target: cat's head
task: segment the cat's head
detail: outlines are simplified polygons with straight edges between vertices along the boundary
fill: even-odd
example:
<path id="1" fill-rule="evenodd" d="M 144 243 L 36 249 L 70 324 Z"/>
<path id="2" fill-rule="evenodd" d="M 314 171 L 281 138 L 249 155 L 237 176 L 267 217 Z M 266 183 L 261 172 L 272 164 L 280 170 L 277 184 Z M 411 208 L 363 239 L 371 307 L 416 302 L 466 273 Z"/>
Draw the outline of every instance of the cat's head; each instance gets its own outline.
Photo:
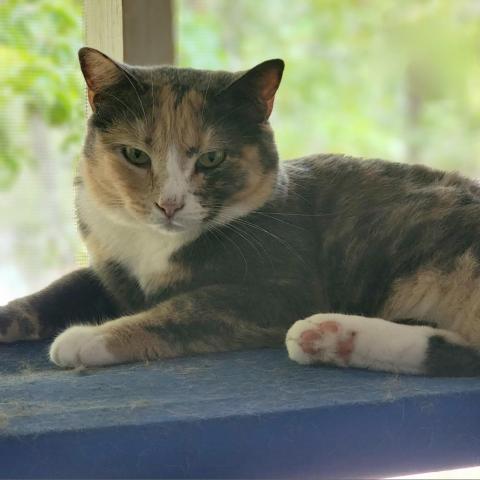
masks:
<path id="1" fill-rule="evenodd" d="M 168 232 L 195 231 L 226 223 L 259 207 L 269 198 L 275 185 L 278 171 L 278 157 L 268 120 L 273 106 L 274 96 L 281 80 L 284 65 L 282 60 L 269 60 L 245 72 L 234 73 L 177 68 L 169 66 L 153 67 L 134 67 L 118 63 L 94 49 L 84 48 L 79 51 L 80 64 L 87 84 L 89 102 L 92 108 L 82 166 L 84 181 L 99 208 L 103 208 L 118 222 L 149 226 Z"/>

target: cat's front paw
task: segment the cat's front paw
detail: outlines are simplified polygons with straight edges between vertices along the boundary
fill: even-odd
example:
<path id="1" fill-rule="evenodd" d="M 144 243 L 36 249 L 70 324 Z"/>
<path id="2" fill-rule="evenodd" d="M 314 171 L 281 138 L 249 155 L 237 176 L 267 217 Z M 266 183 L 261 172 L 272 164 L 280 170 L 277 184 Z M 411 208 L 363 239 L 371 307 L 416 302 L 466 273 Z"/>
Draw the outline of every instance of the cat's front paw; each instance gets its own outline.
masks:
<path id="1" fill-rule="evenodd" d="M 61 367 L 73 368 L 81 366 L 89 367 L 109 365 L 119 362 L 107 346 L 108 334 L 99 326 L 74 326 L 69 328 L 56 337 L 50 348 L 49 356 L 52 362 Z"/>
<path id="2" fill-rule="evenodd" d="M 306 319 L 295 322 L 286 334 L 286 345 L 290 359 L 302 364 L 325 363 L 334 364 L 340 366 L 348 366 L 350 358 L 355 348 L 355 343 L 357 332 L 342 325 L 337 319 L 338 315 L 322 314 L 317 314 Z"/>
<path id="3" fill-rule="evenodd" d="M 39 327 L 37 317 L 34 311 L 25 303 L 18 301 L 14 301 L 6 305 L 0 307 L 0 343 L 9 343 L 21 340 L 34 340 L 39 338 Z"/>

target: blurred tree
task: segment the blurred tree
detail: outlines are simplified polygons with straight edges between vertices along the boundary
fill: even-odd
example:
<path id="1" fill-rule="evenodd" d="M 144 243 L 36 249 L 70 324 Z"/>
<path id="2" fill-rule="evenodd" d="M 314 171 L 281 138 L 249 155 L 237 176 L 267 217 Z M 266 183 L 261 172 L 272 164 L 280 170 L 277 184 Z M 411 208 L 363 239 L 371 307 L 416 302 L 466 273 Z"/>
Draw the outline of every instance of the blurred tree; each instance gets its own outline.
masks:
<path id="1" fill-rule="evenodd" d="M 476 0 L 315 0 L 301 2 L 244 0 L 237 2 L 226 0 L 177 0 L 178 22 L 178 60 L 180 65 L 207 68 L 246 68 L 269 57 L 283 57 L 286 61 L 286 70 L 273 118 L 278 145 L 283 159 L 324 150 L 403 161 L 426 163 L 436 167 L 459 170 L 472 175 L 480 174 L 480 103 L 479 86 L 480 3 Z"/>
<path id="2" fill-rule="evenodd" d="M 46 162 L 51 156 L 48 145 L 49 136 L 41 135 L 26 144 L 19 132 L 37 132 L 34 126 L 41 128 L 41 121 L 50 126 L 63 127 L 63 147 L 73 144 L 77 146 L 83 131 L 84 116 L 82 83 L 78 72 L 71 67 L 82 38 L 82 17 L 81 2 L 76 0 L 4 0 L 0 4 L 0 83 L 2 87 L 0 94 L 0 139 L 2 146 L 0 150 L 0 188 L 8 186 L 25 163 L 34 162 L 38 167 L 41 159 Z"/>
<path id="3" fill-rule="evenodd" d="M 0 125 L 0 192 L 2 214 L 0 218 L 0 239 L 2 246 L 0 253 L 0 297 L 14 296 L 21 292 L 39 287 L 60 273 L 73 267 L 75 262 L 75 252 L 80 251 L 73 220 L 72 193 L 73 159 L 78 156 L 85 123 L 83 84 L 75 53 L 83 42 L 82 0 L 0 0 Z"/>
<path id="4" fill-rule="evenodd" d="M 480 174 L 480 61 L 480 2 L 475 0 L 312 0 L 295 2 L 284 0 L 176 0 L 176 10 L 178 63 L 182 66 L 216 69 L 245 69 L 267 58 L 284 57 L 287 67 L 272 119 L 281 156 L 287 158 L 318 152 L 332 151 L 402 161 L 420 162 L 473 175 Z M 38 287 L 74 265 L 75 252 L 81 252 L 74 228 L 71 183 L 74 159 L 79 154 L 84 130 L 84 89 L 75 53 L 83 41 L 82 0 L 0 0 L 0 265 L 0 300 Z"/>

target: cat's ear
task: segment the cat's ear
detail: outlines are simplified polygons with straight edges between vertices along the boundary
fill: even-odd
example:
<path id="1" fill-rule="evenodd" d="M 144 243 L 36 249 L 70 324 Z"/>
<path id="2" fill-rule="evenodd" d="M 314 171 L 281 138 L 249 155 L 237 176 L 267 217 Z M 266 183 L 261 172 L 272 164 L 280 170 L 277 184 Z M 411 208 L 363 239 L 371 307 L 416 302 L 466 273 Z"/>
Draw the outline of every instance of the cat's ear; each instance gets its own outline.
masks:
<path id="1" fill-rule="evenodd" d="M 93 111 L 95 111 L 95 107 L 94 100 L 95 94 L 107 87 L 116 83 L 122 78 L 122 66 L 101 52 L 95 49 L 87 47 L 82 47 L 78 53 L 81 69 L 87 85 L 88 96 L 88 100 Z"/>
<path id="2" fill-rule="evenodd" d="M 231 94 L 241 102 L 247 100 L 253 101 L 252 105 L 257 111 L 257 115 L 260 115 L 260 121 L 267 120 L 272 112 L 275 95 L 281 80 L 284 68 L 284 62 L 280 59 L 272 59 L 261 63 L 246 72 L 229 86 L 227 90 Z"/>

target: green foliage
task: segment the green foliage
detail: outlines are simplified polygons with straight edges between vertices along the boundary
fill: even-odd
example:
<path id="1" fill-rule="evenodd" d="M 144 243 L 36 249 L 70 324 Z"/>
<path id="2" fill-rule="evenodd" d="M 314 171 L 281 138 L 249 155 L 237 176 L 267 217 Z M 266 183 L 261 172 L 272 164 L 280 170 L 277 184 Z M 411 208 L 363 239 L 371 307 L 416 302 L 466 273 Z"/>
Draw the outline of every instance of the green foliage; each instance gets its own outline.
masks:
<path id="1" fill-rule="evenodd" d="M 178 61 L 183 66 L 216 69 L 245 69 L 267 58 L 283 57 L 287 66 L 272 118 L 282 159 L 317 152 L 332 151 L 397 160 L 421 162 L 474 175 L 479 173 L 480 135 L 479 1 L 470 0 L 175 0 Z M 81 252 L 73 224 L 73 204 L 71 183 L 73 158 L 79 153 L 84 129 L 84 89 L 76 54 L 83 41 L 82 0 L 0 0 L 0 191 L 0 242 L 0 302 L 39 288 L 74 266 L 74 251 Z"/>
<path id="2" fill-rule="evenodd" d="M 83 86 L 76 60 L 76 52 L 81 44 L 82 34 L 82 17 L 81 2 L 77 0 L 4 0 L 0 5 L 0 83 L 2 87 L 0 96 L 0 188 L 11 184 L 23 164 L 36 158 L 29 149 L 28 132 L 30 115 L 39 114 L 47 124 L 62 129 L 64 137 L 70 141 L 63 143 L 66 149 L 71 142 L 77 147 L 83 131 L 84 114 L 83 101 Z"/>
<path id="3" fill-rule="evenodd" d="M 292 2 L 276 0 L 176 0 L 178 31 L 178 60 L 181 65 L 202 68 L 243 69 L 269 57 L 284 57 L 287 67 L 272 119 L 282 157 L 286 158 L 321 151 L 332 151 L 424 163 L 474 174 L 479 173 L 480 134 L 480 72 L 478 54 L 480 9 L 476 0 L 323 0 Z M 28 137 L 30 115 L 37 112 L 49 125 L 62 131 L 63 147 L 78 146 L 83 132 L 84 115 L 83 84 L 76 60 L 76 52 L 82 41 L 81 0 L 2 0 L 0 4 L 0 148 L 0 188 L 10 184 L 24 165 L 35 162 Z"/>
<path id="4" fill-rule="evenodd" d="M 272 119 L 281 156 L 285 158 L 323 151 L 332 151 L 404 161 L 419 162 L 472 174 L 480 173 L 478 157 L 480 153 L 480 72 L 478 55 L 480 12 L 477 0 L 314 0 L 299 2 L 272 0 L 245 0 L 234 2 L 227 0 L 177 0 L 178 30 L 178 58 L 180 65 L 204 68 L 247 68 L 267 58 L 280 57 L 286 59 L 286 70 Z"/>

